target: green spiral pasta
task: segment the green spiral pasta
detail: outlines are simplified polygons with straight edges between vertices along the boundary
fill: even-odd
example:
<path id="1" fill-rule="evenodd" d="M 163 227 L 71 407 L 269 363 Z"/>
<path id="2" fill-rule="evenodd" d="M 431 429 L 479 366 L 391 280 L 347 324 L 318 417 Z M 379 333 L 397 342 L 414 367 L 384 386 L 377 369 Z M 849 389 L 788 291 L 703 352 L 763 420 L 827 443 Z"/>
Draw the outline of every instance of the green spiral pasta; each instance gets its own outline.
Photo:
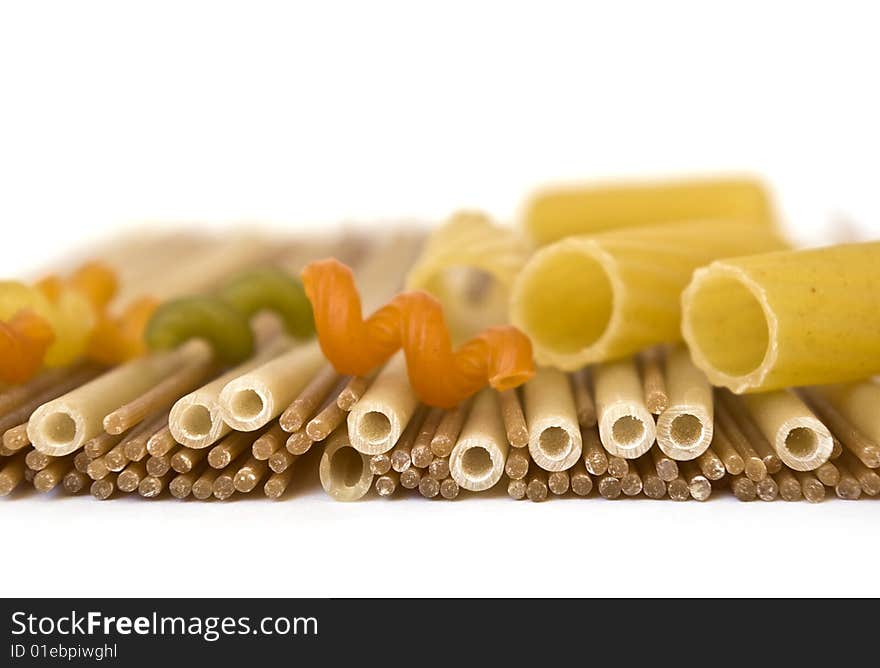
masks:
<path id="1" fill-rule="evenodd" d="M 261 268 L 248 271 L 238 276 L 213 295 L 184 297 L 164 303 L 156 311 L 145 329 L 145 339 L 148 346 L 155 350 L 172 349 L 193 338 L 200 338 L 209 342 L 220 360 L 228 364 L 240 363 L 254 354 L 255 340 L 250 325 L 250 318 L 260 311 L 269 310 L 277 313 L 289 335 L 298 338 L 308 338 L 314 334 L 314 324 L 310 305 L 298 280 L 275 268 Z"/>
<path id="2" fill-rule="evenodd" d="M 243 314 L 249 319 L 258 312 L 268 310 L 275 312 L 282 320 L 286 331 L 295 338 L 308 338 L 313 336 L 315 332 L 312 310 L 301 283 L 295 278 L 276 268 L 259 268 L 243 273 L 221 290 L 219 296 Z"/>

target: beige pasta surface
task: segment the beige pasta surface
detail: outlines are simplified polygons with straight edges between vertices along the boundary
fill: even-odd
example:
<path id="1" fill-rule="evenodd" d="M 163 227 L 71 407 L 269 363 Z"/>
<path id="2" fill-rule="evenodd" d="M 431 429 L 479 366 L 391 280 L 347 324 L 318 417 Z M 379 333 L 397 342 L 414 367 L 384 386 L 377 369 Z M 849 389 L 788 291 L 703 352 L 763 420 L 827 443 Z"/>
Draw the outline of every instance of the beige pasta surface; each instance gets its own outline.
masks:
<path id="1" fill-rule="evenodd" d="M 524 218 L 525 235 L 535 244 L 544 245 L 569 236 L 598 233 L 610 229 L 689 220 L 711 221 L 720 220 L 740 220 L 749 223 L 772 226 L 774 221 L 773 209 L 768 192 L 760 181 L 748 178 L 713 178 L 597 185 L 558 187 L 539 192 L 528 203 Z"/>
<path id="2" fill-rule="evenodd" d="M 489 326 L 506 322 L 509 290 L 514 278 L 528 256 L 527 247 L 515 230 L 494 223 L 486 216 L 477 212 L 460 212 L 430 235 L 419 257 L 407 276 L 406 285 L 408 289 L 420 289 L 431 293 L 441 301 L 450 330 L 455 339 L 463 339 Z"/>
<path id="3" fill-rule="evenodd" d="M 786 387 L 840 382 L 867 377 L 880 371 L 880 242 L 842 245 L 818 249 L 774 252 L 717 261 L 696 271 L 682 298 L 682 331 L 696 365 L 705 372 L 713 385 L 724 386 L 737 393 L 774 390 Z"/>
<path id="4" fill-rule="evenodd" d="M 623 358 L 653 344 L 678 341 L 681 337 L 681 293 L 690 280 L 694 270 L 718 258 L 783 248 L 785 243 L 770 226 L 739 221 L 688 221 L 612 231 L 593 236 L 571 237 L 542 248 L 531 257 L 515 280 L 511 293 L 510 320 L 531 338 L 536 360 L 541 364 L 567 370 L 575 370 L 589 363 Z"/>

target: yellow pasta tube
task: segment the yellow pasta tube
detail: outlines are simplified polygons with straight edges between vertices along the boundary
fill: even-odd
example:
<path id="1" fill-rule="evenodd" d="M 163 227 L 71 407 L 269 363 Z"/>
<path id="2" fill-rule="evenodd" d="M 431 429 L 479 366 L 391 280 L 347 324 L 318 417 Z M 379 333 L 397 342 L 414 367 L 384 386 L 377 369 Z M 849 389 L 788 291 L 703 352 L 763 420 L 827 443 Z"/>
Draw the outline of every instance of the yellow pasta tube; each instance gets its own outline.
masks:
<path id="1" fill-rule="evenodd" d="M 867 377 L 880 371 L 880 282 L 877 271 L 880 260 L 880 242 L 788 251 L 721 260 L 697 271 L 682 297 L 683 313 L 682 330 L 695 364 L 705 372 L 713 385 L 724 386 L 738 393 L 770 390 L 793 386 L 831 383 Z"/>
<path id="2" fill-rule="evenodd" d="M 542 248 L 531 257 L 514 282 L 510 304 L 511 321 L 531 338 L 536 360 L 541 364 L 573 371 L 589 363 L 623 358 L 656 343 L 680 340 L 680 297 L 694 270 L 717 258 L 782 248 L 785 244 L 769 226 L 737 221 L 718 221 L 708 226 L 703 220 L 616 230 L 593 236 L 571 237 Z"/>
<path id="3" fill-rule="evenodd" d="M 713 179 L 647 182 L 640 183 L 554 188 L 539 193 L 527 204 L 524 221 L 526 236 L 535 244 L 544 245 L 569 236 L 597 233 L 608 229 L 693 220 L 707 221 L 722 220 L 735 220 L 767 226 L 773 225 L 774 215 L 768 193 L 759 181 L 746 178 Z"/>
<path id="4" fill-rule="evenodd" d="M 439 299 L 444 307 L 444 313 L 454 339 L 459 340 L 466 338 L 490 326 L 506 322 L 508 296 L 511 283 L 527 258 L 527 247 L 515 230 L 494 224 L 486 215 L 475 212 L 460 212 L 431 234 L 406 279 L 407 289 L 419 289 L 427 291 Z"/>

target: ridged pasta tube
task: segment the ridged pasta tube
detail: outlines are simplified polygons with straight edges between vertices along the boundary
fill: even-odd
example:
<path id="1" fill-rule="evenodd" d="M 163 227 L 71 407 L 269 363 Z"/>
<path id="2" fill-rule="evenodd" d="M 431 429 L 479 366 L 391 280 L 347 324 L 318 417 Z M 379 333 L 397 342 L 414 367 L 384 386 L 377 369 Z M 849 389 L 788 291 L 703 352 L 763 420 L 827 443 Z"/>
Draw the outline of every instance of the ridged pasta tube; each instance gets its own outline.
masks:
<path id="1" fill-rule="evenodd" d="M 432 232 L 406 279 L 406 289 L 427 291 L 438 299 L 443 306 L 450 332 L 454 340 L 461 340 L 489 326 L 506 322 L 508 297 L 511 284 L 528 257 L 528 247 L 515 230 L 495 224 L 486 216 L 477 212 L 459 212 L 443 225 Z"/>
<path id="2" fill-rule="evenodd" d="M 517 277 L 511 293 L 511 322 L 531 337 L 537 363 L 566 370 L 575 370 L 589 363 L 623 358 L 651 345 L 680 340 L 681 293 L 695 269 L 717 258 L 782 248 L 785 244 L 769 226 L 737 221 L 715 221 L 711 225 L 701 221 L 688 221 L 612 231 L 593 236 L 571 237 L 545 247 L 534 254 Z"/>
<path id="3" fill-rule="evenodd" d="M 569 236 L 598 233 L 608 229 L 694 220 L 706 221 L 725 220 L 738 220 L 772 227 L 774 216 L 768 193 L 759 181 L 746 178 L 713 179 L 647 182 L 629 184 L 563 187 L 546 190 L 535 195 L 528 204 L 524 219 L 525 231 L 530 240 L 539 245 L 544 245 Z"/>
<path id="4" fill-rule="evenodd" d="M 880 242 L 771 253 L 717 261 L 697 271 L 682 297 L 683 313 L 682 330 L 695 364 L 704 371 L 713 385 L 724 386 L 738 393 L 770 390 L 793 386 L 831 383 L 867 377 L 880 371 Z"/>

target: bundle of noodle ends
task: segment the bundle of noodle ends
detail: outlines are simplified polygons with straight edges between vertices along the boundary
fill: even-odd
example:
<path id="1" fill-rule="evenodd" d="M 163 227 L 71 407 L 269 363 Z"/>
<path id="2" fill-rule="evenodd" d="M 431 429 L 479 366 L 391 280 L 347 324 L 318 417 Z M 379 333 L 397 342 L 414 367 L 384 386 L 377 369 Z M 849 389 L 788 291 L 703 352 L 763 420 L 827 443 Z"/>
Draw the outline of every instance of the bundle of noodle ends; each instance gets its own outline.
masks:
<path id="1" fill-rule="evenodd" d="M 786 251 L 720 260 L 696 271 L 682 298 L 682 330 L 695 364 L 704 371 L 712 384 L 727 387 L 737 393 L 763 391 L 795 386 L 825 384 L 867 377 L 880 372 L 880 281 L 877 270 L 880 259 L 880 241 L 804 250 Z"/>
<path id="2" fill-rule="evenodd" d="M 383 364 L 400 348 L 404 350 L 411 387 L 420 400 L 429 405 L 446 408 L 454 406 L 486 385 L 501 390 L 519 386 L 534 374 L 531 345 L 527 337 L 514 327 L 504 326 L 486 329 L 454 350 L 440 304 L 434 297 L 422 292 L 401 293 L 366 319 L 362 316 L 361 303 L 351 270 L 337 259 L 331 258 L 307 264 L 302 273 L 305 290 L 313 309 L 319 342 L 325 356 L 339 373 L 365 376 Z"/>

